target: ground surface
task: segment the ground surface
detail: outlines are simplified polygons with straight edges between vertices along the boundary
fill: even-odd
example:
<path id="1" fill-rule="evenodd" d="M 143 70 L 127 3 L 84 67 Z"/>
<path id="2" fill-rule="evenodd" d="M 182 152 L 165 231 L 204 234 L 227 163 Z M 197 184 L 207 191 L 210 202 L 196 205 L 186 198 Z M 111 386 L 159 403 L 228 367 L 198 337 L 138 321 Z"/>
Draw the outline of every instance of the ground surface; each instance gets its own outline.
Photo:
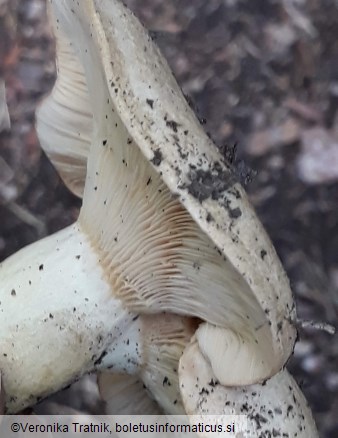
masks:
<path id="1" fill-rule="evenodd" d="M 337 325 L 338 297 L 338 56 L 338 4 L 332 0 L 286 1 L 262 0 L 165 0 L 128 0 L 129 5 L 149 29 L 171 65 L 179 82 L 201 118 L 206 120 L 205 128 L 229 157 L 232 145 L 237 144 L 233 160 L 240 173 L 260 217 L 271 237 L 290 277 L 297 302 L 299 318 L 326 321 Z M 62 228 L 76 219 L 80 202 L 68 192 L 39 148 L 34 129 L 34 111 L 37 104 L 52 86 L 55 77 L 54 48 L 46 21 L 44 0 L 0 1 L 0 79 L 5 79 L 12 126 L 11 131 L 0 133 L 0 260 L 41 237 Z M 322 438 L 338 437 L 338 337 L 307 329 L 300 331 L 300 339 L 289 367 L 301 385 L 315 414 Z M 80 402 L 74 390 L 58 396 L 57 400 L 94 411 L 93 401 Z"/>

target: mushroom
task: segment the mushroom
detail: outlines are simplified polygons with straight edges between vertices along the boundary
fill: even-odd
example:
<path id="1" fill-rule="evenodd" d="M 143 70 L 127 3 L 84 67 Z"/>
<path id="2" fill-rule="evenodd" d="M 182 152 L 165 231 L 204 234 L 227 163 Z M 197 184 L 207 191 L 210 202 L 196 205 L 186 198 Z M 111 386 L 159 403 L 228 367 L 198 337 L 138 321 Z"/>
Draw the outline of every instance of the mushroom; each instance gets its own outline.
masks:
<path id="1" fill-rule="evenodd" d="M 186 349 L 180 360 L 179 372 L 181 393 L 187 414 L 192 416 L 192 423 L 199 422 L 206 420 L 221 423 L 223 418 L 226 425 L 232 419 L 236 420 L 236 427 L 241 426 L 237 416 L 245 416 L 242 432 L 241 436 L 280 437 L 286 436 L 299 437 L 317 437 L 316 427 L 309 407 L 301 391 L 286 369 L 283 369 L 265 382 L 246 386 L 225 387 L 219 384 L 210 365 L 201 352 L 197 342 L 192 342 Z M 216 435 L 207 433 L 200 436 L 207 437 Z M 224 436 L 224 432 L 218 435 Z"/>
<path id="2" fill-rule="evenodd" d="M 272 387 L 282 395 L 284 382 L 297 389 L 296 384 L 282 370 L 292 351 L 296 335 L 294 326 L 295 310 L 288 280 L 273 247 L 228 164 L 205 133 L 184 98 L 165 61 L 139 22 L 119 0 L 57 1 L 50 1 L 59 45 L 67 56 L 59 56 L 59 78 L 57 86 L 60 93 L 79 75 L 81 86 L 68 88 L 68 97 L 63 101 L 70 115 L 75 114 L 74 125 L 66 118 L 57 103 L 56 92 L 50 96 L 38 113 L 38 131 L 45 149 L 50 143 L 50 157 L 54 160 L 60 156 L 59 172 L 66 168 L 68 157 L 75 157 L 82 170 L 74 181 L 65 173 L 69 185 L 81 195 L 85 158 L 87 165 L 82 207 L 79 218 L 75 224 L 24 249 L 5 261 L 0 268 L 0 363 L 7 395 L 6 406 L 9 411 L 15 411 L 64 386 L 85 372 L 110 368 L 111 372 L 135 376 L 126 382 L 136 394 L 140 379 L 161 408 L 168 413 L 199 413 L 200 404 L 190 404 L 191 377 L 185 371 L 194 364 L 203 379 L 207 376 L 219 382 L 221 398 L 209 402 L 220 413 L 225 399 L 243 400 L 252 385 Z M 299 397 L 296 412 L 303 415 L 309 437 L 316 436 L 312 418 L 303 398 Z M 75 134 L 86 120 L 91 123 L 81 142 L 72 143 Z M 261 408 L 272 395 L 263 388 L 258 402 Z M 84 114 L 77 110 L 81 99 L 86 102 Z M 61 65 L 70 58 L 75 66 L 68 69 Z M 59 140 L 65 145 L 62 154 L 57 153 Z M 273 375 L 286 376 L 276 384 Z M 110 382 L 117 392 L 116 378 Z"/>

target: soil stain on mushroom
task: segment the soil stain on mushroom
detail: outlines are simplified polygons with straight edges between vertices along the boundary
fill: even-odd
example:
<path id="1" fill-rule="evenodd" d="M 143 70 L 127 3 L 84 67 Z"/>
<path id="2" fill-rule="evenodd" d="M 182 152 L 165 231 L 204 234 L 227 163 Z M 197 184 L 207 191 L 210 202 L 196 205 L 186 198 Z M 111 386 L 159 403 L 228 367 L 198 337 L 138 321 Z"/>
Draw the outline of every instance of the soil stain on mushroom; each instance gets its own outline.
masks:
<path id="1" fill-rule="evenodd" d="M 156 149 L 154 152 L 154 156 L 153 157 L 150 161 L 156 166 L 159 166 L 161 164 L 163 157 L 161 152 L 160 149 Z"/>
<path id="2" fill-rule="evenodd" d="M 212 168 L 207 170 L 199 169 L 191 169 L 188 174 L 189 182 L 180 187 L 181 188 L 185 189 L 200 202 L 210 198 L 214 200 L 224 199 L 227 190 L 233 186 L 237 181 L 235 175 L 230 171 L 224 170 L 218 162 L 215 162 Z"/>

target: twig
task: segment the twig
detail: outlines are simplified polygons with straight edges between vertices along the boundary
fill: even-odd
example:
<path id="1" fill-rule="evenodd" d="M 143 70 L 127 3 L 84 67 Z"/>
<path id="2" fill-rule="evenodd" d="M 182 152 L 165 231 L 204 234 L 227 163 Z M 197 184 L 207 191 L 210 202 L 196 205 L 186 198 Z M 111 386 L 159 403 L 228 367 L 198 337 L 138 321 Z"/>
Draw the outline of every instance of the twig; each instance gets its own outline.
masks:
<path id="1" fill-rule="evenodd" d="M 303 329 L 311 328 L 316 330 L 323 331 L 333 336 L 336 332 L 336 328 L 332 325 L 328 323 L 324 322 L 318 322 L 311 320 L 305 320 L 297 319 L 290 322 L 296 326 L 297 327 Z"/>
<path id="2" fill-rule="evenodd" d="M 46 233 L 46 227 L 44 223 L 44 222 L 37 218 L 31 213 L 23 207 L 14 202 L 10 202 L 12 203 L 8 203 L 6 207 L 19 219 L 23 222 L 31 226 L 36 229 L 39 236 L 44 236 Z"/>

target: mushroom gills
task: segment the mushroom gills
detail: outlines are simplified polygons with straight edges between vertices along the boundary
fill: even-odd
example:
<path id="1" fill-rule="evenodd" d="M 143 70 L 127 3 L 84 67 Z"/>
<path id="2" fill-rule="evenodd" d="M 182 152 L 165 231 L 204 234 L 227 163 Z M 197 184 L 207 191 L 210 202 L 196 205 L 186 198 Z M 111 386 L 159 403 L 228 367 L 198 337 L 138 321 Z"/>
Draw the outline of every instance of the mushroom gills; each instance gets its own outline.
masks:
<path id="1" fill-rule="evenodd" d="M 93 117 L 83 68 L 74 50 L 72 43 L 68 40 L 57 22 L 49 6 L 49 17 L 56 35 L 57 77 L 56 82 L 50 95 L 42 101 L 36 112 L 36 128 L 40 144 L 55 167 L 68 188 L 77 196 L 82 197 L 86 174 L 87 158 L 92 137 L 93 125 Z"/>
<path id="2" fill-rule="evenodd" d="M 127 414 L 131 412 L 150 415 L 154 413 L 155 406 L 158 412 L 175 415 L 184 415 L 185 411 L 183 406 L 178 383 L 178 364 L 185 347 L 189 342 L 200 321 L 189 318 L 164 313 L 157 315 L 140 315 L 142 338 L 142 363 L 137 376 L 113 375 L 103 372 L 98 378 L 100 392 L 107 404 L 107 414 L 114 414 L 120 413 Z M 123 405 L 126 410 L 121 409 Z"/>
<path id="3" fill-rule="evenodd" d="M 243 191 L 238 185 L 230 186 L 226 196 L 235 198 L 243 217 L 233 227 L 245 226 L 245 233 L 236 235 L 237 243 L 231 241 L 234 232 L 231 226 L 221 234 L 230 240 L 229 248 L 220 250 L 212 233 L 202 227 L 201 219 L 196 220 L 196 212 L 207 216 L 208 208 L 196 207 L 190 193 L 176 185 L 180 200 L 172 195 L 170 155 L 176 134 L 180 143 L 184 134 L 179 126 L 186 124 L 188 134 L 181 146 L 202 174 L 206 169 L 205 165 L 221 158 L 194 119 L 164 62 L 134 18 L 118 1 L 93 2 L 88 0 L 71 6 L 66 2 L 52 2 L 53 10 L 67 39 L 74 42 L 74 51 L 83 66 L 94 119 L 92 142 L 88 158 L 87 178 L 79 221 L 103 265 L 105 273 L 115 296 L 120 298 L 130 310 L 139 313 L 157 313 L 165 311 L 198 318 L 220 328 L 234 332 L 234 339 L 241 340 L 255 357 L 253 363 L 263 362 L 260 367 L 253 367 L 250 373 L 251 383 L 263 380 L 279 370 L 289 356 L 295 337 L 295 331 L 288 318 L 293 312 L 291 295 L 283 272 L 271 246 L 247 202 Z M 162 87 L 156 85 L 156 76 L 147 63 L 134 53 L 137 69 L 130 70 L 126 63 L 135 47 L 136 36 L 140 38 L 163 71 L 158 77 Z M 257 233 L 266 245 L 266 259 L 272 258 L 271 271 L 277 270 L 275 281 L 268 285 L 264 273 L 268 269 L 258 256 L 250 257 L 250 244 Z M 154 103 L 164 98 L 157 111 L 151 112 L 144 94 L 146 89 Z M 251 278 L 230 260 L 236 260 L 237 253 L 241 254 L 238 259 L 255 278 Z M 171 123 L 170 114 L 175 106 L 180 123 Z M 198 144 L 200 150 L 192 146 L 198 134 L 207 144 Z M 207 330 L 203 337 L 205 344 L 212 343 L 212 338 L 206 339 L 213 330 Z M 284 298 L 279 301 L 279 291 L 285 285 Z M 182 171 L 181 184 L 184 188 L 186 174 Z M 170 147 L 167 152 L 162 146 L 165 139 Z M 158 144 L 158 150 L 152 146 L 146 151 L 145 145 Z M 160 114 L 164 114 L 168 106 L 167 116 L 159 121 Z M 147 83 L 154 78 L 153 88 Z M 187 164 L 181 156 L 183 168 Z M 223 382 L 223 376 L 219 373 L 218 378 Z M 125 74 L 117 78 L 118 71 Z M 204 348 L 204 355 L 211 351 Z M 249 260 L 257 269 L 250 267 Z M 219 161 L 219 167 L 226 166 Z"/>
<path id="4" fill-rule="evenodd" d="M 184 99 L 165 62 L 141 26 L 121 2 L 113 0 L 69 2 L 51 1 L 54 13 L 68 42 L 75 43 L 70 56 L 82 65 L 90 103 L 88 114 L 94 115 L 83 204 L 78 225 L 88 240 L 92 253 L 101 270 L 100 279 L 104 284 L 102 291 L 124 310 L 123 304 L 132 314 L 155 316 L 165 311 L 185 317 L 196 317 L 205 322 L 199 328 L 193 342 L 199 352 L 186 356 L 192 365 L 198 357 L 210 368 L 213 378 L 230 387 L 239 383 L 236 373 L 224 373 L 221 363 L 234 356 L 234 351 L 238 348 L 237 363 L 249 356 L 250 384 L 269 377 L 283 367 L 292 350 L 296 331 L 290 322 L 295 311 L 288 281 L 272 246 L 249 204 L 242 188 L 235 180 L 228 165 L 199 125 Z M 148 377 L 141 365 L 153 362 L 149 359 L 128 372 L 144 373 L 142 380 Z M 212 346 L 215 336 L 222 341 L 221 355 Z M 181 347 L 173 349 L 167 360 L 177 361 Z M 100 357 L 102 365 L 109 366 L 104 357 Z M 221 391 L 220 402 L 226 395 Z M 241 367 L 241 380 L 245 383 Z"/>
<path id="5" fill-rule="evenodd" d="M 99 374 L 98 381 L 99 389 L 101 396 L 106 403 L 105 412 L 110 415 L 154 415 L 161 414 L 162 410 L 146 389 L 142 381 L 137 376 L 133 376 L 122 374 L 113 374 L 106 372 Z"/>

